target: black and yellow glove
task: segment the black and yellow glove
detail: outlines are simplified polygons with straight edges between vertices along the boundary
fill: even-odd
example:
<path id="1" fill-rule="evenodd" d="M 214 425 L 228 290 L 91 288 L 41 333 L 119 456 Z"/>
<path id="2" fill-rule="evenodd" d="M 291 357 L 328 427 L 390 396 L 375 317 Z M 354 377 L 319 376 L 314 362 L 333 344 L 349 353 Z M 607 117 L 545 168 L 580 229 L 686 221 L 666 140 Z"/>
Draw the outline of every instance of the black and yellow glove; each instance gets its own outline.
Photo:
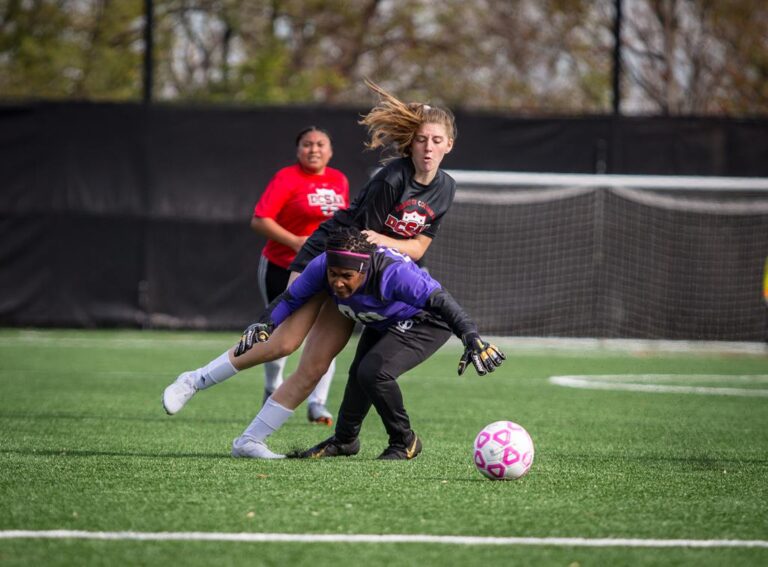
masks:
<path id="1" fill-rule="evenodd" d="M 251 324 L 244 330 L 239 342 L 235 349 L 234 354 L 235 357 L 242 355 L 253 347 L 254 343 L 264 342 L 268 341 L 275 327 L 274 323 L 270 321 L 265 323 L 261 322 Z"/>
<path id="2" fill-rule="evenodd" d="M 476 332 L 470 332 L 462 336 L 462 341 L 465 347 L 458 366 L 458 374 L 462 375 L 471 361 L 477 371 L 478 375 L 482 376 L 493 371 L 502 364 L 506 357 L 497 347 L 482 340 Z"/>

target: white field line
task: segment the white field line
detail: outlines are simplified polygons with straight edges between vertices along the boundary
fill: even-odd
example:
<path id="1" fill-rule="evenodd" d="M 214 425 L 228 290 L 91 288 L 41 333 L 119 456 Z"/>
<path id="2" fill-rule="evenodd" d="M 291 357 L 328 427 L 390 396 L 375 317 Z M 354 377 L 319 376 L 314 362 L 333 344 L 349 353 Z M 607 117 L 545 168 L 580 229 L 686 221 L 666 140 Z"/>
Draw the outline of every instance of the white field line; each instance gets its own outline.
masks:
<path id="1" fill-rule="evenodd" d="M 573 388 L 607 390 L 618 390 L 651 393 L 674 393 L 729 396 L 768 397 L 768 389 L 737 387 L 684 386 L 678 385 L 658 384 L 665 381 L 686 379 L 694 382 L 713 381 L 732 382 L 744 384 L 759 384 L 768 382 L 768 375 L 694 375 L 644 374 L 636 375 L 628 374 L 626 375 L 578 375 L 550 376 L 549 382 L 556 385 Z"/>
<path id="2" fill-rule="evenodd" d="M 768 344 L 754 342 L 649 340 L 625 339 L 563 338 L 530 337 L 484 337 L 506 350 L 558 353 L 568 356 L 580 355 L 585 356 L 602 355 L 610 352 L 621 353 L 681 353 L 738 354 L 768 356 Z M 230 337 L 213 338 L 199 337 L 186 337 L 182 335 L 123 335 L 116 333 L 112 336 L 66 336 L 44 330 L 25 330 L 16 334 L 0 336 L 0 347 L 70 348 L 153 349 L 185 348 L 196 349 L 225 349 L 235 344 L 239 338 L 237 332 L 233 332 Z M 457 348 L 461 346 L 460 341 L 453 336 L 447 344 Z"/>
<path id="3" fill-rule="evenodd" d="M 382 544 L 419 543 L 453 545 L 494 546 L 526 546 L 587 547 L 694 548 L 768 548 L 768 540 L 668 539 L 551 537 L 493 537 L 471 536 L 344 534 L 241 533 L 191 532 L 107 532 L 64 530 L 35 531 L 31 530 L 0 530 L 0 539 L 81 539 L 129 541 L 211 541 L 251 543 L 255 542 L 332 543 L 363 543 Z"/>
<path id="4" fill-rule="evenodd" d="M 79 348 L 92 349 L 96 348 L 127 349 L 159 349 L 166 350 L 170 348 L 190 348 L 194 349 L 219 348 L 224 349 L 234 345 L 239 337 L 233 332 L 231 340 L 221 339 L 164 337 L 79 337 L 54 336 L 48 335 L 43 331 L 38 334 L 34 331 L 28 331 L 21 335 L 0 337 L 0 347 L 66 348 Z"/>

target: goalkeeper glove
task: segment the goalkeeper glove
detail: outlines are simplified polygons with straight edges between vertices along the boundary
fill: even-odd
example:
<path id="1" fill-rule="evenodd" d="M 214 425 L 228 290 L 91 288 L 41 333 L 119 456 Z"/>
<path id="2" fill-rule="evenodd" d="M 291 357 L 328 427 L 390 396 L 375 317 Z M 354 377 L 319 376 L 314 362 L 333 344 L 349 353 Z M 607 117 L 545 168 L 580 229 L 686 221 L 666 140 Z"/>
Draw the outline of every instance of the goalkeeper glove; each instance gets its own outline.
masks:
<path id="1" fill-rule="evenodd" d="M 265 323 L 261 322 L 251 324 L 244 330 L 239 342 L 236 347 L 234 353 L 235 357 L 242 355 L 253 347 L 254 343 L 265 342 L 269 340 L 271 334 L 275 327 L 273 322 L 269 321 Z"/>
<path id="2" fill-rule="evenodd" d="M 462 336 L 462 341 L 465 347 L 464 352 L 459 362 L 458 369 L 458 374 L 462 375 L 471 360 L 478 374 L 482 376 L 493 371 L 502 364 L 506 357 L 497 347 L 482 340 L 476 332 L 470 332 Z"/>

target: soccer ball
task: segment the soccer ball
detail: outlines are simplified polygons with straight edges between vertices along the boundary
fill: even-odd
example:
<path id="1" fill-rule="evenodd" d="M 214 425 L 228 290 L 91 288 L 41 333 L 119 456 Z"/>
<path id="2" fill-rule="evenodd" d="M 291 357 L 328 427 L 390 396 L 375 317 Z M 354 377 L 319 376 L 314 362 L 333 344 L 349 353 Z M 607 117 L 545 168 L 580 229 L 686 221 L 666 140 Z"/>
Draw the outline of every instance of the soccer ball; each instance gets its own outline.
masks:
<path id="1" fill-rule="evenodd" d="M 479 472 L 488 478 L 494 480 L 512 480 L 520 478 L 527 473 L 531 466 L 534 456 L 534 447 L 532 439 L 526 430 L 520 425 L 510 421 L 498 421 L 488 425 L 479 432 L 474 442 L 474 463 Z"/>

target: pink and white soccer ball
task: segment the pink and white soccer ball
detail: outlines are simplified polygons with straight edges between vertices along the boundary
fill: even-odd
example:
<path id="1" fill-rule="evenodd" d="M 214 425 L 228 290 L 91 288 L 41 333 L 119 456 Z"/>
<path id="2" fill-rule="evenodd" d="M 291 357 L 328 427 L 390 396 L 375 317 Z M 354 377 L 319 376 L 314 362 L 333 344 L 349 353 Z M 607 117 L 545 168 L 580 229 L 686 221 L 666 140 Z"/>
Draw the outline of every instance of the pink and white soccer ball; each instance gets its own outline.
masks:
<path id="1" fill-rule="evenodd" d="M 518 424 L 510 421 L 498 421 L 488 425 L 479 432 L 474 442 L 474 462 L 478 471 L 490 479 L 495 480 L 511 480 L 520 478 L 527 473 L 532 464 L 534 456 L 534 447 L 532 439 L 526 430 Z"/>

